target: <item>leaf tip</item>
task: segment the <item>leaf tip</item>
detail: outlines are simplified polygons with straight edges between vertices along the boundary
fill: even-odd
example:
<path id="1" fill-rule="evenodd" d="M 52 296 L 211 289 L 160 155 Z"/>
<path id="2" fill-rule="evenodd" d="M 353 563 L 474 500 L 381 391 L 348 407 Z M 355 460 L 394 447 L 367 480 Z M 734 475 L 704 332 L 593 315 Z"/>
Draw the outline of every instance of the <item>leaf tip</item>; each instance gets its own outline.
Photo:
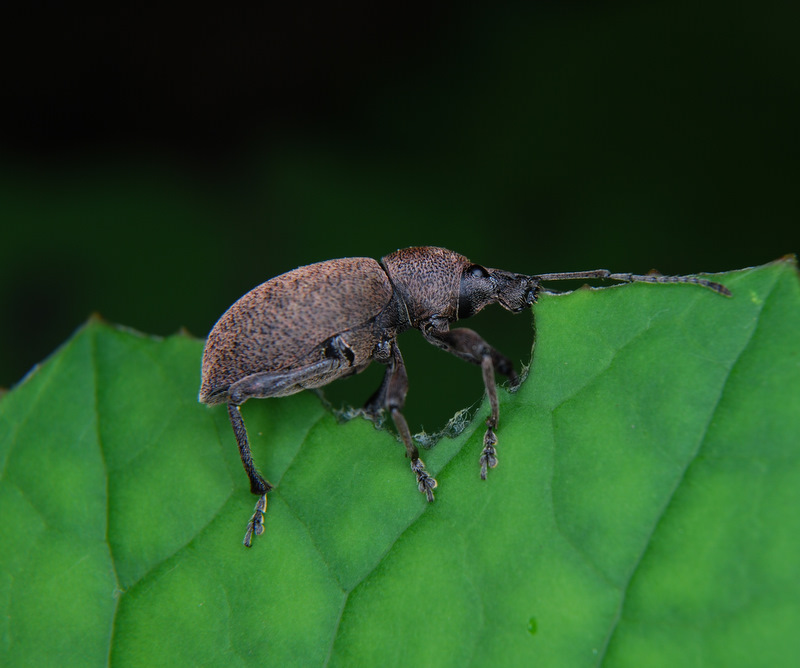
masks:
<path id="1" fill-rule="evenodd" d="M 176 332 L 174 336 L 188 338 L 192 339 L 196 338 L 185 325 L 181 325 Z"/>
<path id="2" fill-rule="evenodd" d="M 792 270 L 794 274 L 800 278 L 800 267 L 798 267 L 797 255 L 793 253 L 787 253 L 776 261 L 776 263 L 787 265 L 788 269 Z"/>

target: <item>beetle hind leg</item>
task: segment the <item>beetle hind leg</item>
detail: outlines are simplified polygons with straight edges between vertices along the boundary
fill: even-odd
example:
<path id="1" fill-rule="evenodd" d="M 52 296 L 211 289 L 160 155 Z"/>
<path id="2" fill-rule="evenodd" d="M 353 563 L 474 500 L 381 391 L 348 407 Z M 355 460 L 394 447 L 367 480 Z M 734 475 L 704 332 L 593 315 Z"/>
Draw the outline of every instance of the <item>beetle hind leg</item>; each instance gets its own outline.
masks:
<path id="1" fill-rule="evenodd" d="M 267 506 L 267 499 L 266 493 L 260 496 L 255 506 L 253 515 L 248 523 L 244 539 L 243 538 L 243 545 L 251 548 L 253 536 L 261 536 L 264 532 L 264 516 Z"/>
<path id="2" fill-rule="evenodd" d="M 257 470 L 253 461 L 250 449 L 245 425 L 238 404 L 228 403 L 228 412 L 232 427 L 236 438 L 241 460 L 250 481 L 251 492 L 259 496 L 252 517 L 248 523 L 243 543 L 247 547 L 251 547 L 253 535 L 258 536 L 264 533 L 264 515 L 267 505 L 266 495 L 273 487 Z"/>

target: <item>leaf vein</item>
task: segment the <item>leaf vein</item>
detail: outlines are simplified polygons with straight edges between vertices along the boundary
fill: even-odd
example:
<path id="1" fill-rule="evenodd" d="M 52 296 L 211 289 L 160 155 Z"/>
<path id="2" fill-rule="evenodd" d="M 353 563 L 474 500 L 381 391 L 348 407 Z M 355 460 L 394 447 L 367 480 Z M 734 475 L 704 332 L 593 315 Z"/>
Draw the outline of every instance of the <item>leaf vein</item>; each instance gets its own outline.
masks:
<path id="1" fill-rule="evenodd" d="M 345 594 L 332 632 L 327 654 L 326 655 L 323 665 L 328 666 L 330 662 L 337 637 L 340 624 L 343 617 L 344 611 L 348 603 L 351 592 L 345 592 Z"/>
<path id="2" fill-rule="evenodd" d="M 103 468 L 105 483 L 105 519 L 104 536 L 110 559 L 111 566 L 115 584 L 115 591 L 120 591 L 120 586 L 113 549 L 109 540 L 110 512 L 110 494 L 108 468 L 105 453 L 100 424 L 100 414 L 98 389 L 99 383 L 97 343 L 97 333 L 95 328 L 89 331 L 90 358 L 92 371 L 92 399 L 95 418 L 94 423 L 96 439 L 98 450 Z M 116 624 L 116 618 L 119 607 L 120 596 L 113 596 L 113 608 L 111 614 L 108 640 L 107 665 L 111 665 L 111 655 Z"/>
<path id="3" fill-rule="evenodd" d="M 667 498 L 660 512 L 653 522 L 653 526 L 622 587 L 618 606 L 602 647 L 599 651 L 596 665 L 602 664 L 621 620 L 627 597 L 631 584 L 636 574 L 652 544 L 653 538 L 672 504 L 678 491 L 685 480 L 689 471 L 695 463 L 707 438 L 710 427 L 713 422 L 734 370 L 751 344 L 760 324 L 761 314 L 766 303 L 773 293 L 777 280 L 776 276 L 768 289 L 765 297 L 761 302 L 756 316 L 753 320 L 753 325 L 746 340 L 733 361 L 723 379 L 717 396 L 696 447 Z"/>

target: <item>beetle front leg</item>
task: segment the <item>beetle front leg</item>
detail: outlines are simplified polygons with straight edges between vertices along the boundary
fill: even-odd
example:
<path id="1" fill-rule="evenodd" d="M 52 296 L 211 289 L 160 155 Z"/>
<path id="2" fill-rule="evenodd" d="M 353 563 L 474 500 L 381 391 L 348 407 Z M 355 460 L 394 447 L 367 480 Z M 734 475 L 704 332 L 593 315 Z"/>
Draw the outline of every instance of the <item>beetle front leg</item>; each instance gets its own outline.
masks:
<path id="1" fill-rule="evenodd" d="M 408 389 L 408 378 L 404 363 L 398 347 L 394 342 L 392 348 L 392 353 L 385 379 L 379 391 L 383 393 L 384 406 L 389 412 L 406 448 L 407 455 L 411 460 L 411 470 L 415 474 L 419 491 L 427 496 L 427 501 L 431 502 L 435 499 L 433 491 L 437 486 L 437 481 L 426 471 L 424 463 L 419 457 L 418 449 L 414 444 L 406 421 L 401 411 L 403 407 Z"/>
<path id="2" fill-rule="evenodd" d="M 429 342 L 467 361 L 481 366 L 483 379 L 490 405 L 491 413 L 486 422 L 487 429 L 484 436 L 484 447 L 480 456 L 481 472 L 481 479 L 486 480 L 489 468 L 497 467 L 498 460 L 495 447 L 497 443 L 496 431 L 499 420 L 499 408 L 495 377 L 495 371 L 507 376 L 513 385 L 518 384 L 519 380 L 511 360 L 492 347 L 473 330 L 466 328 L 459 328 L 447 331 L 432 328 L 422 331 Z"/>
<path id="3" fill-rule="evenodd" d="M 496 388 L 493 362 L 490 355 L 484 355 L 481 362 L 483 378 L 492 411 L 486 422 L 487 428 L 484 437 L 484 447 L 480 457 L 481 471 L 481 479 L 486 481 L 488 469 L 496 467 L 498 462 L 495 447 L 497 440 L 495 432 L 498 426 L 499 414 L 499 406 Z"/>

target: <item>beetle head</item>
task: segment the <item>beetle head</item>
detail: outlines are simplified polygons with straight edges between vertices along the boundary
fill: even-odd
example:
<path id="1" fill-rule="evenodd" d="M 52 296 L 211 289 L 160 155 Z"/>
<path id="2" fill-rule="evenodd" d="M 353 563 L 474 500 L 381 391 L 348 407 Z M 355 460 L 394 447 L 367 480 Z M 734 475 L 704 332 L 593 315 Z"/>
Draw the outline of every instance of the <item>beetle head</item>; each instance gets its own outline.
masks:
<path id="1" fill-rule="evenodd" d="M 458 318 L 465 318 L 475 314 L 489 304 L 498 303 L 507 310 L 517 313 L 535 304 L 540 282 L 534 277 L 471 264 L 464 269 L 461 279 L 458 310 Z"/>

